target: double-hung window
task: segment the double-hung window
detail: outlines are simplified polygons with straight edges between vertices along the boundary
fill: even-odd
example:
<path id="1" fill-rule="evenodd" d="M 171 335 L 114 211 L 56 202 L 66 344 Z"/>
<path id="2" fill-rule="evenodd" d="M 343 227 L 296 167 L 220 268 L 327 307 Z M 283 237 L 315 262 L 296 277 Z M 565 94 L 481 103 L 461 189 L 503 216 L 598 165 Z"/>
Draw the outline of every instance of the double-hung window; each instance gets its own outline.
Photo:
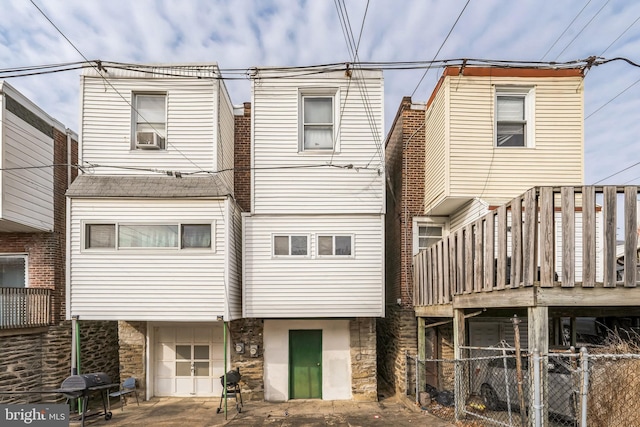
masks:
<path id="1" fill-rule="evenodd" d="M 335 92 L 318 91 L 301 93 L 300 138 L 300 151 L 335 151 L 337 148 L 336 144 L 335 113 L 335 102 L 336 96 Z"/>
<path id="2" fill-rule="evenodd" d="M 167 95 L 164 93 L 135 93 L 133 97 L 133 139 L 134 143 L 132 148 L 137 149 L 164 149 L 165 148 L 167 122 L 166 117 L 166 105 Z"/>
<path id="3" fill-rule="evenodd" d="M 85 224 L 85 249 L 128 249 L 151 248 L 196 249 L 212 249 L 212 224 Z"/>
<path id="4" fill-rule="evenodd" d="M 27 254 L 9 254 L 7 255 L 0 255 L 0 287 L 19 288 L 27 287 L 28 283 L 28 273 Z"/>
<path id="5" fill-rule="evenodd" d="M 413 222 L 413 255 L 416 255 L 420 251 L 427 248 L 441 240 L 444 236 L 447 225 L 446 220 L 421 217 L 414 217 Z"/>
<path id="6" fill-rule="evenodd" d="M 273 256 L 307 256 L 309 252 L 308 243 L 309 240 L 307 235 L 275 235 L 273 238 Z"/>
<path id="7" fill-rule="evenodd" d="M 496 88 L 496 122 L 495 143 L 496 147 L 533 147 L 533 107 L 534 103 L 533 98 L 533 90 L 530 88 L 509 88 Z"/>
<path id="8" fill-rule="evenodd" d="M 352 235 L 318 235 L 318 256 L 343 256 L 350 257 L 353 255 L 352 242 Z"/>

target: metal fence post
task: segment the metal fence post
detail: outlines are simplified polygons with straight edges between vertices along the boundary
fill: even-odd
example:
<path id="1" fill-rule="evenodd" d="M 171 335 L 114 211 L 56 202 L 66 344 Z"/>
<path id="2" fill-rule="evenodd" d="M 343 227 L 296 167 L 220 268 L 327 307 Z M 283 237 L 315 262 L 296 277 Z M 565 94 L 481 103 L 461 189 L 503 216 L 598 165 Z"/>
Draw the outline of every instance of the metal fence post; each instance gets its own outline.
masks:
<path id="1" fill-rule="evenodd" d="M 582 378 L 581 395 L 581 403 L 580 407 L 581 413 L 581 418 L 580 427 L 587 427 L 587 410 L 588 398 L 589 374 L 589 368 L 588 364 L 589 356 L 586 348 L 582 347 L 580 351 L 581 371 Z"/>
<path id="2" fill-rule="evenodd" d="M 419 360 L 417 355 L 416 354 L 415 365 L 415 399 L 416 403 L 419 403 L 419 380 L 418 382 L 419 376 Z"/>
<path id="3" fill-rule="evenodd" d="M 539 351 L 534 349 L 533 360 L 534 388 L 534 427 L 542 427 L 542 412 L 543 406 L 541 396 L 541 389 L 542 391 L 541 382 L 541 359 Z"/>

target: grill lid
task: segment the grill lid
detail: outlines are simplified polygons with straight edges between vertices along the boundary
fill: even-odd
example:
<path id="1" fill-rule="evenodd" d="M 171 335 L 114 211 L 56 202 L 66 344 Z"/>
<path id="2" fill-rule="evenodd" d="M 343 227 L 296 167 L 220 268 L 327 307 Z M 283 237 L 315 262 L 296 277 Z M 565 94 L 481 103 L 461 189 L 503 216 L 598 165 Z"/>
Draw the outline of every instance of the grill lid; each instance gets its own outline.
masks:
<path id="1" fill-rule="evenodd" d="M 111 380 L 107 373 L 101 372 L 93 373 L 78 375 L 73 375 L 66 378 L 62 383 L 60 389 L 70 391 L 80 391 L 88 389 L 88 388 L 111 384 Z"/>

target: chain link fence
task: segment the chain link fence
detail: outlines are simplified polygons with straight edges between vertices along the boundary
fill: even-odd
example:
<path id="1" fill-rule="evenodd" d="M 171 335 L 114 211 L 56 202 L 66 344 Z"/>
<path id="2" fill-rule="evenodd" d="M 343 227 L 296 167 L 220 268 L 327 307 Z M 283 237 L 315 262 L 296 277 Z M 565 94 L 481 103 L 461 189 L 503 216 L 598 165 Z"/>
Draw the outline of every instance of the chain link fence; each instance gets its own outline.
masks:
<path id="1" fill-rule="evenodd" d="M 640 354 L 590 354 L 584 349 L 580 352 L 551 353 L 544 355 L 522 352 L 518 359 L 514 348 L 481 348 L 465 347 L 462 352 L 465 357 L 457 360 L 439 359 L 420 360 L 407 354 L 408 392 L 424 410 L 460 427 L 504 426 L 509 427 L 540 426 L 562 427 L 577 426 L 611 427 L 640 426 Z"/>

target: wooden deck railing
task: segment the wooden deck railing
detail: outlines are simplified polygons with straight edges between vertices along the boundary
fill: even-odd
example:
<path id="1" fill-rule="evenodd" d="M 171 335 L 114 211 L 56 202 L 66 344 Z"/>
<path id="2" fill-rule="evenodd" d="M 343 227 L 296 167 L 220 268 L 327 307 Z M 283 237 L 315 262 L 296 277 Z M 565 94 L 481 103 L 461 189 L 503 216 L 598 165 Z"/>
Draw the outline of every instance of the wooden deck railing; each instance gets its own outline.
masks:
<path id="1" fill-rule="evenodd" d="M 0 288 L 0 329 L 22 328 L 44 326 L 48 325 L 50 321 L 50 300 L 51 290 L 38 288 Z"/>
<path id="2" fill-rule="evenodd" d="M 452 303 L 453 296 L 532 286 L 569 288 L 576 287 L 636 287 L 638 279 L 637 261 L 638 245 L 637 203 L 639 186 L 585 186 L 581 187 L 536 187 L 451 234 L 414 257 L 414 306 L 428 306 Z M 617 227 L 622 224 L 624 247 L 618 244 Z M 625 260 L 634 260 L 620 265 L 621 254 Z"/>

